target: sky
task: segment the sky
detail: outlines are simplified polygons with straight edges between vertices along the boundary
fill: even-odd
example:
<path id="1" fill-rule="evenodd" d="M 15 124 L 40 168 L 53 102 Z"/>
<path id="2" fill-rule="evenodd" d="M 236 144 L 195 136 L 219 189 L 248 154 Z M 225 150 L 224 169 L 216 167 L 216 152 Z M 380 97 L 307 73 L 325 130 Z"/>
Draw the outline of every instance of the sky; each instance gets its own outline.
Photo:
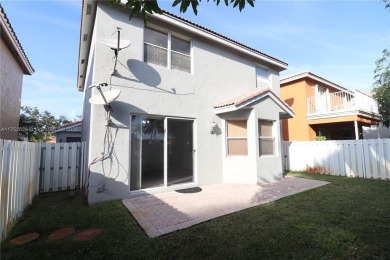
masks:
<path id="1" fill-rule="evenodd" d="M 390 47 L 390 10 L 385 10 L 383 2 L 379 0 L 361 1 L 344 1 L 288 0 L 256 1 L 254 9 L 248 5 L 240 14 L 238 8 L 227 7 L 222 3 L 217 7 L 213 1 L 207 2 L 203 0 L 198 8 L 198 13 L 196 17 L 190 8 L 183 15 L 177 7 L 171 7 L 172 1 L 159 0 L 160 7 L 173 13 L 288 63 L 288 69 L 282 72 L 281 77 L 307 70 L 346 88 L 368 92 L 372 90 L 375 62 L 381 56 L 384 49 Z M 1 3 L 21 44 L 36 72 L 31 76 L 23 76 L 22 106 L 38 107 L 40 111 L 47 110 L 57 117 L 63 115 L 72 120 L 78 115 L 82 115 L 82 106 L 83 94 L 76 89 L 81 9 L 81 0 L 48 0 L 44 1 L 26 0 L 2 0 Z"/>

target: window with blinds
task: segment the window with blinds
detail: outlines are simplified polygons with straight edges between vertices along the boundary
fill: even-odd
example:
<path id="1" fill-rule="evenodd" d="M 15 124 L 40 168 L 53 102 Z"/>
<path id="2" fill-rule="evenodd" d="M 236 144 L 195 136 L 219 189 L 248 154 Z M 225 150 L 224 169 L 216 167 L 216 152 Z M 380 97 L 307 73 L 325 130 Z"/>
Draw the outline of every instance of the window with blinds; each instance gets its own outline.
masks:
<path id="1" fill-rule="evenodd" d="M 172 69 L 179 70 L 187 72 L 191 72 L 191 42 L 172 35 L 170 32 L 161 32 L 157 30 L 150 28 L 145 28 L 144 45 L 144 60 L 145 62 L 163 66 Z"/>
<path id="2" fill-rule="evenodd" d="M 275 140 L 273 128 L 274 128 L 274 123 L 273 121 L 263 120 L 259 120 L 258 126 L 259 132 L 259 154 L 260 156 L 267 155 L 274 155 L 275 153 Z"/>
<path id="3" fill-rule="evenodd" d="M 270 70 L 262 67 L 256 66 L 256 84 L 257 88 L 260 88 L 271 87 L 270 76 Z"/>
<path id="4" fill-rule="evenodd" d="M 227 155 L 230 156 L 244 156 L 248 155 L 247 136 L 247 121 L 245 120 L 228 120 L 227 123 L 226 140 L 227 138 Z"/>

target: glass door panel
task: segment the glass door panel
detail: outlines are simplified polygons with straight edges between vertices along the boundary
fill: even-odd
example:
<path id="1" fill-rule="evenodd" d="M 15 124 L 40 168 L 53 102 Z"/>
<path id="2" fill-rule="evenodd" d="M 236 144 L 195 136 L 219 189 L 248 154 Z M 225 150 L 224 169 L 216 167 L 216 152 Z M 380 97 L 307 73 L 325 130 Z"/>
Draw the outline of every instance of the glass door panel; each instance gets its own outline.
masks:
<path id="1" fill-rule="evenodd" d="M 163 186 L 164 184 L 164 119 L 162 118 L 136 116 L 132 116 L 131 139 L 131 172 L 130 189 L 133 190 L 144 189 Z"/>
<path id="2" fill-rule="evenodd" d="M 194 182 L 193 175 L 193 121 L 191 120 L 168 119 L 168 124 L 167 122 L 168 130 L 167 165 L 168 172 L 167 173 L 167 185 L 169 186 L 182 183 Z"/>

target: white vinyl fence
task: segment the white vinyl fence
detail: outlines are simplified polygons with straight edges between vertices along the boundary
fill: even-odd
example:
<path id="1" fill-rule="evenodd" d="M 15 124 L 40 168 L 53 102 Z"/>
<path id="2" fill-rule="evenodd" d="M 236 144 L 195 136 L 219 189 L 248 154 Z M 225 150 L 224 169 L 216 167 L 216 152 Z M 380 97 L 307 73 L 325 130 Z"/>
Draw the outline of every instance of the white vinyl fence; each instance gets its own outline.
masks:
<path id="1" fill-rule="evenodd" d="M 34 196 L 41 192 L 56 191 L 60 190 L 73 189 L 78 187 L 82 188 L 85 182 L 84 173 L 85 158 L 84 157 L 85 143 L 55 144 L 45 144 L 0 140 L 0 237 L 2 241 L 5 237 L 8 230 L 19 216 L 20 217 L 24 209 L 31 203 Z"/>
<path id="2" fill-rule="evenodd" d="M 40 192 L 46 192 L 64 190 L 79 188 L 84 187 L 85 181 L 84 166 L 85 143 L 59 143 L 55 144 L 41 144 L 41 157 L 39 171 L 40 169 Z"/>
<path id="3" fill-rule="evenodd" d="M 304 142 L 300 141 L 288 142 L 284 142 L 284 150 L 286 159 L 285 164 L 286 170 L 308 172 L 315 172 L 332 175 L 389 180 L 390 178 L 390 139 L 367 139 L 365 140 L 326 141 L 316 141 Z"/>

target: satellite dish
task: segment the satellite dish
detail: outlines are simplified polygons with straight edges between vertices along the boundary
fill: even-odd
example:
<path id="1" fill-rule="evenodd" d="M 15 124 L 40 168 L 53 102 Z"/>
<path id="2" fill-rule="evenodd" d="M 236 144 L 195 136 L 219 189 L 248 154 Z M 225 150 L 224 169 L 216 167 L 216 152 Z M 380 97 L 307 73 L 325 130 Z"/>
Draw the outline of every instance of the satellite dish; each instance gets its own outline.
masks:
<path id="1" fill-rule="evenodd" d="M 101 40 L 100 40 L 103 44 L 109 47 L 114 50 L 118 50 L 118 38 L 105 38 Z M 119 42 L 119 50 L 129 47 L 131 44 L 132 43 L 128 40 L 120 39 Z"/>
<path id="2" fill-rule="evenodd" d="M 92 104 L 103 105 L 107 105 L 111 102 L 117 99 L 120 94 L 121 91 L 117 89 L 113 89 L 115 90 L 112 90 L 104 92 L 100 92 L 100 94 L 97 94 L 93 96 L 89 99 L 89 102 Z"/>

